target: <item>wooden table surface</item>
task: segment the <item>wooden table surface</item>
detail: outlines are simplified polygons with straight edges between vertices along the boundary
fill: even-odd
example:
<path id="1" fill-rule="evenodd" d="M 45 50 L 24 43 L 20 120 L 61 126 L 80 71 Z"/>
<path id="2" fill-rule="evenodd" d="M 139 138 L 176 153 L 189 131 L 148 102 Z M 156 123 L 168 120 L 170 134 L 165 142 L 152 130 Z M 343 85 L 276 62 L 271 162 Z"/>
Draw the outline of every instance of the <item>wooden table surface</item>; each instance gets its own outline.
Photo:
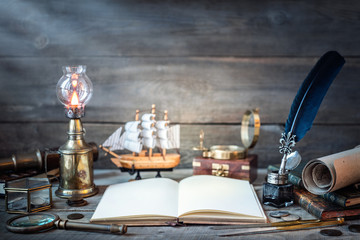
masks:
<path id="1" fill-rule="evenodd" d="M 119 235 L 104 233 L 89 232 L 53 229 L 43 233 L 23 234 L 19 234 L 8 232 L 5 227 L 6 220 L 16 215 L 6 213 L 4 199 L 0 199 L 0 239 L 12 240 L 13 239 L 57 239 L 61 240 L 92 239 L 172 239 L 224 239 L 224 237 L 219 237 L 218 234 L 232 232 L 235 230 L 215 230 L 209 225 L 196 225 L 173 227 L 169 226 L 151 227 L 129 227 L 126 235 Z M 46 212 L 56 213 L 61 219 L 65 220 L 70 213 L 82 213 L 86 218 L 72 221 L 88 222 L 92 215 L 107 185 L 124 182 L 135 177 L 116 170 L 95 170 L 95 184 L 100 187 L 100 192 L 95 196 L 85 199 L 90 203 L 86 206 L 78 208 L 67 206 L 66 200 L 58 198 L 53 193 L 53 208 Z M 330 238 L 320 234 L 320 228 L 307 230 L 291 231 L 268 234 L 227 237 L 233 239 L 326 239 Z M 345 226 L 329 227 L 326 229 L 339 229 L 343 234 L 341 239 L 360 239 L 360 233 L 353 233 L 348 230 L 348 224 L 360 224 L 360 220 L 355 220 L 351 221 L 347 221 Z M 192 169 L 175 169 L 174 172 L 164 172 L 161 176 L 179 180 L 192 174 Z M 297 205 L 281 209 L 299 215 L 303 220 L 310 219 L 316 219 Z M 258 179 L 253 183 L 261 201 L 262 184 L 266 173 L 265 169 L 258 169 Z M 156 176 L 154 172 L 141 173 L 143 178 L 148 178 Z M 264 209 L 267 215 L 271 212 L 278 209 L 264 205 Z M 276 219 L 269 217 L 270 221 L 274 222 Z M 56 185 L 52 191 L 57 189 Z"/>

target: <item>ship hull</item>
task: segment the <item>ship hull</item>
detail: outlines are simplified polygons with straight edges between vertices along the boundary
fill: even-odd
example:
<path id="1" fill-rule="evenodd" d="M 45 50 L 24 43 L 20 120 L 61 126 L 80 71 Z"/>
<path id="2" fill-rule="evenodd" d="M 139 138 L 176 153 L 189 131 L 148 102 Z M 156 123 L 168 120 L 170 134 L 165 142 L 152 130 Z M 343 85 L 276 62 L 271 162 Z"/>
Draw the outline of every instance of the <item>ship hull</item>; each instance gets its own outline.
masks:
<path id="1" fill-rule="evenodd" d="M 119 168 L 123 168 L 136 170 L 151 169 L 161 170 L 162 169 L 171 169 L 177 166 L 180 162 L 180 156 L 179 154 L 171 153 L 166 153 L 165 157 L 160 154 L 156 153 L 151 156 L 152 157 L 146 156 L 135 156 L 131 154 L 120 155 L 119 158 L 111 158 L 111 161 Z"/>

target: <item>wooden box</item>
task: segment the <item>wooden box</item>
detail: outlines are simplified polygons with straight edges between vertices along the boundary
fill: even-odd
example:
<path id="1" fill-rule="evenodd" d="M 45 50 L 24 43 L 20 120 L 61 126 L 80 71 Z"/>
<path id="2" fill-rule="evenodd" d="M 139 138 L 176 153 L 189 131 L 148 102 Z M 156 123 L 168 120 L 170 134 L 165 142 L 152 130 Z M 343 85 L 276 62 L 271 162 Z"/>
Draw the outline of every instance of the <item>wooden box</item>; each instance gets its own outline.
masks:
<path id="1" fill-rule="evenodd" d="M 193 158 L 193 175 L 212 175 L 221 176 L 238 179 L 247 180 L 252 183 L 257 177 L 257 155 L 248 155 L 246 159 L 242 159 L 222 160 L 210 158 L 198 157 Z"/>

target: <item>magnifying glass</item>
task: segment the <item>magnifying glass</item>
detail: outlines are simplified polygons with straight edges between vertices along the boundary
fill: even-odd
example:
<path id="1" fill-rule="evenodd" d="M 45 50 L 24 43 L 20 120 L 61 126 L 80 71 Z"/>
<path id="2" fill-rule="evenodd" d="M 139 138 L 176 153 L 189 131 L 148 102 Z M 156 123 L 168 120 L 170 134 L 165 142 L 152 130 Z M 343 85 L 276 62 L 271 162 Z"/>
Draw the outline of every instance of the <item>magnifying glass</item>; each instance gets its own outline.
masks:
<path id="1" fill-rule="evenodd" d="M 10 219 L 6 222 L 6 226 L 7 230 L 16 233 L 28 233 L 43 232 L 49 230 L 53 228 L 69 230 L 90 231 L 104 231 L 112 233 L 123 234 L 127 232 L 127 225 L 117 225 L 113 224 L 109 225 L 95 224 L 76 222 L 65 220 L 61 220 L 58 215 L 54 214 L 46 213 L 32 213 L 25 215 L 19 215 Z"/>

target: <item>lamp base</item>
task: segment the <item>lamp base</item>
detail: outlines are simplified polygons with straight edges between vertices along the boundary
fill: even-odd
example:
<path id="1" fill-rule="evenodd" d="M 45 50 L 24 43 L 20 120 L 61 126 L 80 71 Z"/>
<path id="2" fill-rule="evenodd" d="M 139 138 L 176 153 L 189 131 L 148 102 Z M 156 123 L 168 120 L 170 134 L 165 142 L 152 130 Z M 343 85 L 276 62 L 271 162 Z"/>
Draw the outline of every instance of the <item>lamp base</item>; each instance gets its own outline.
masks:
<path id="1" fill-rule="evenodd" d="M 56 196 L 63 198 L 69 199 L 74 197 L 75 196 L 80 196 L 83 198 L 89 197 L 97 194 L 99 190 L 94 184 L 92 187 L 85 189 L 65 189 L 59 186 L 59 187 L 55 192 Z"/>
<path id="2" fill-rule="evenodd" d="M 98 193 L 98 189 L 93 182 L 93 160 L 92 147 L 85 142 L 83 137 L 84 133 L 83 127 L 80 119 L 71 119 L 69 124 L 68 141 L 59 148 L 60 160 L 60 181 L 59 186 L 55 193 L 59 198 L 68 198 L 81 197 L 83 198 L 92 196 Z"/>

